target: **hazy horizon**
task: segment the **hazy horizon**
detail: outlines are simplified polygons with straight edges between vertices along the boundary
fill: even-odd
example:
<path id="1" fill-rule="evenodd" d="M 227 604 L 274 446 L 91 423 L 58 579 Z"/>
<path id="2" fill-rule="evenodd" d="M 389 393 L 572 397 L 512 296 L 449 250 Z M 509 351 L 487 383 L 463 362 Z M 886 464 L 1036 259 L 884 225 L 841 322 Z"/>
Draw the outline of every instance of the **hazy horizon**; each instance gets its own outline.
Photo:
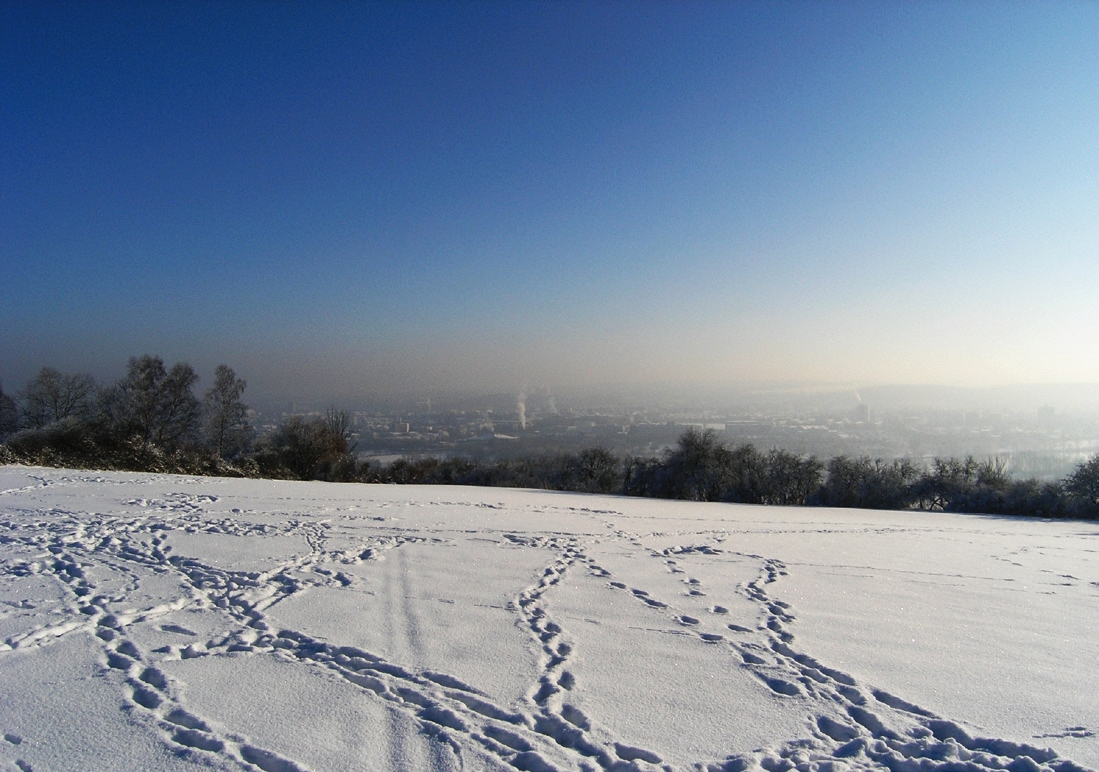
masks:
<path id="1" fill-rule="evenodd" d="M 248 381 L 250 398 L 338 400 L 354 396 L 604 389 L 617 385 L 705 389 L 737 384 L 934 384 L 975 389 L 1021 384 L 1099 384 L 1099 186 L 1099 5 L 1084 3 L 558 3 L 396 4 L 22 3 L 0 0 L 0 385 L 14 394 L 45 364 L 108 381 L 122 376 L 129 357 L 147 353 L 193 364 L 208 387 L 215 365 L 225 362 Z"/>

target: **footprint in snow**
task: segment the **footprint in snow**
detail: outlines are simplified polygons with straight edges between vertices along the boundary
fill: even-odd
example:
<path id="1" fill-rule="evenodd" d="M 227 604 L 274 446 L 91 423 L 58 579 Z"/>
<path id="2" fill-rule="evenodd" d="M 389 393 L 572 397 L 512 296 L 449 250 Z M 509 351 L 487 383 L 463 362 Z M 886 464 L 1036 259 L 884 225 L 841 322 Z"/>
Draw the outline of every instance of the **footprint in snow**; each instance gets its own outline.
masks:
<path id="1" fill-rule="evenodd" d="M 591 728 L 591 722 L 583 712 L 568 703 L 562 705 L 561 716 L 578 728 L 584 731 L 589 731 Z"/>
<path id="2" fill-rule="evenodd" d="M 1094 732 L 1083 726 L 1075 726 L 1066 728 L 1060 732 L 1050 733 L 1038 735 L 1034 735 L 1034 739 L 1043 739 L 1052 738 L 1059 739 L 1074 738 L 1081 739 L 1096 736 Z"/>

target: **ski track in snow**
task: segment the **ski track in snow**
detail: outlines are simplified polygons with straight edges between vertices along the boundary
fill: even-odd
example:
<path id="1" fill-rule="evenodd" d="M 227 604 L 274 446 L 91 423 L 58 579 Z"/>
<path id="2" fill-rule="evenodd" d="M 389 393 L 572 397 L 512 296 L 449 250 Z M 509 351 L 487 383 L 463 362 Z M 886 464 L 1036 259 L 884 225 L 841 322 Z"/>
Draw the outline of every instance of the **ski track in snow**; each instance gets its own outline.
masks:
<path id="1" fill-rule="evenodd" d="M 591 520 L 591 533 L 481 532 L 478 537 L 545 555 L 544 566 L 506 607 L 538 652 L 538 667 L 525 698 L 506 706 L 447 672 L 418 669 L 361 648 L 273 626 L 266 611 L 308 587 L 362 588 L 368 582 L 345 568 L 395 555 L 407 544 L 451 545 L 458 530 L 401 529 L 385 514 L 400 505 L 363 499 L 357 511 L 271 513 L 264 524 L 240 518 L 240 510 L 227 511 L 215 495 L 176 493 L 123 498 L 114 512 L 19 509 L 41 491 L 64 485 L 134 486 L 147 491 L 194 487 L 189 479 L 150 475 L 103 475 L 30 470 L 27 485 L 0 491 L 0 579 L 34 577 L 56 581 L 64 590 L 63 604 L 36 618 L 32 602 L 6 601 L 12 613 L 25 614 L 29 623 L 0 642 L 0 671 L 6 656 L 48 646 L 67 636 L 94 636 L 100 649 L 101 674 L 122 692 L 130 720 L 156 736 L 176 756 L 215 769 L 303 772 L 309 767 L 201 715 L 188 705 L 185 686 L 167 674 L 164 662 L 205 657 L 273 657 L 290 664 L 319 669 L 358 688 L 362 695 L 413 721 L 432 742 L 431 763 L 439 769 L 514 769 L 534 772 L 673 769 L 656 750 L 613 733 L 574 704 L 573 691 L 583 688 L 570 666 L 581 644 L 547 602 L 564 578 L 575 572 L 602 581 L 606 592 L 643 608 L 654 629 L 682 636 L 682 646 L 710 646 L 728 652 L 728 667 L 744 669 L 768 688 L 775 700 L 797 701 L 807 717 L 806 734 L 757 749 L 730 748 L 726 758 L 697 759 L 685 768 L 712 772 L 883 769 L 899 772 L 940 772 L 989 770 L 1075 772 L 1085 769 L 1049 750 L 1003 739 L 974 737 L 956 722 L 858 680 L 799 649 L 793 630 L 796 610 L 769 592 L 789 571 L 779 559 L 729 549 L 727 532 L 710 540 L 661 549 L 643 546 L 645 534 L 623 532 L 612 510 L 566 508 Z M 309 551 L 260 570 L 234 570 L 173 551 L 168 543 L 174 534 L 301 538 Z M 682 582 L 682 594 L 674 596 L 621 580 L 587 553 L 611 545 L 626 549 Z M 754 563 L 757 577 L 738 586 L 741 598 L 718 598 L 691 573 L 693 560 L 725 557 Z M 183 591 L 169 602 L 135 607 L 131 601 L 148 576 L 177 580 Z M 34 768 L 20 753 L 25 738 L 0 726 L 0 763 L 27 772 Z M 188 629 L 177 612 L 200 609 L 220 614 L 222 629 L 213 635 Z M 333 547 L 330 533 L 342 516 L 362 526 L 362 540 Z M 143 625 L 177 637 L 179 642 L 146 649 L 132 633 Z M 729 621 L 729 607 L 745 598 L 753 604 L 758 622 Z M 415 648 L 420 633 L 408 604 L 401 608 L 409 644 Z M 1045 737 L 1090 737 L 1093 731 L 1079 725 Z M 479 506 L 465 502 L 436 501 L 425 505 L 447 508 Z M 113 577 L 102 588 L 97 576 Z"/>

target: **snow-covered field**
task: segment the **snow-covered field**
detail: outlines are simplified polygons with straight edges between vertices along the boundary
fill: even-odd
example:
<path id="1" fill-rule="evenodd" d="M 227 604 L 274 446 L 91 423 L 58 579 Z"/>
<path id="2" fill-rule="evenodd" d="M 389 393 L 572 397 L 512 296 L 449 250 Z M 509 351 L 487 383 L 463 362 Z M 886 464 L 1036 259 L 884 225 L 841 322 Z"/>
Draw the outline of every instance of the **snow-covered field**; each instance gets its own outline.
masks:
<path id="1" fill-rule="evenodd" d="M 1099 767 L 1099 524 L 969 516 L 714 505 L 515 490 L 277 482 L 0 467 L 0 770 L 395 770 L 816 769 L 971 770 Z"/>

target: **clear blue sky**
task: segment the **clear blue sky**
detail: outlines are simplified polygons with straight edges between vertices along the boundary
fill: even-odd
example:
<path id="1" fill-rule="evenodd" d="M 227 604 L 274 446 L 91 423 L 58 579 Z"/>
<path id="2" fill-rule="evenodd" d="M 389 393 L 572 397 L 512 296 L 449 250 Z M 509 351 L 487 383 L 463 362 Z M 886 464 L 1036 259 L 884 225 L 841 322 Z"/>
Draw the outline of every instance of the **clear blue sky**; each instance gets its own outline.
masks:
<path id="1" fill-rule="evenodd" d="M 149 353 L 193 363 L 208 383 L 216 363 L 230 363 L 258 394 L 315 397 L 629 382 L 666 383 L 767 380 L 974 385 L 1099 380 L 1099 4 L 1092 2 L 523 2 L 357 3 L 285 2 L 61 3 L 0 1 L 0 384 L 15 392 L 44 364 L 116 379 L 130 356 Z"/>

